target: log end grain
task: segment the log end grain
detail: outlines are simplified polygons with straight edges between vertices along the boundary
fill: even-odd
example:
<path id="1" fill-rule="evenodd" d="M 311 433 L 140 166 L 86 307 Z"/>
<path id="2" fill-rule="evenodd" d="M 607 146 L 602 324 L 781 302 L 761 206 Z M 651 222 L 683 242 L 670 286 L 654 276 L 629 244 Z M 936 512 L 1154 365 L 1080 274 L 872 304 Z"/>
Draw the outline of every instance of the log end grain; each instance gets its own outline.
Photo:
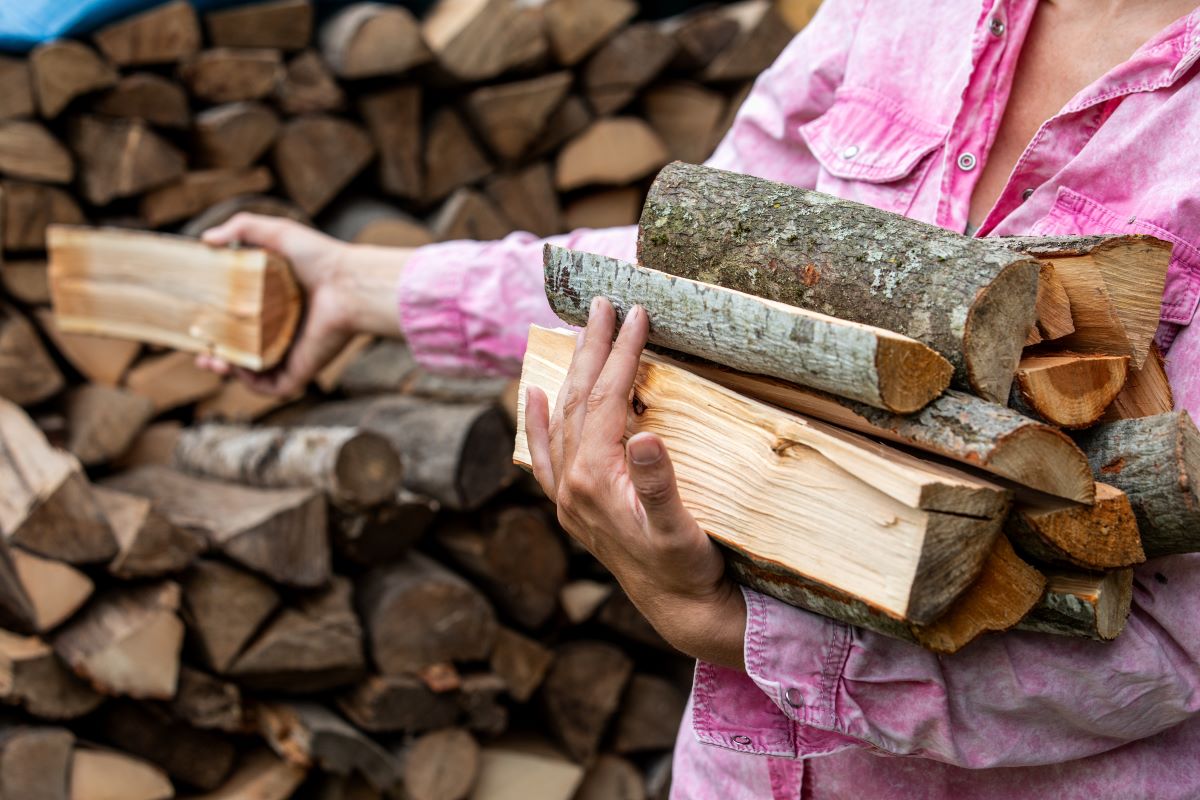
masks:
<path id="1" fill-rule="evenodd" d="M 954 370 L 949 361 L 932 349 L 906 337 L 879 337 L 876 349 L 875 361 L 879 384 L 879 392 L 883 405 L 890 411 L 900 414 L 910 414 L 920 410 L 943 393 L 949 385 Z"/>
<path id="2" fill-rule="evenodd" d="M 1036 304 L 1039 269 L 1036 260 L 1013 262 L 1001 272 L 972 307 L 967 318 L 963 336 L 963 349 L 969 383 L 978 395 L 994 402 L 1003 403 L 1007 400 L 1023 349 L 1026 336 L 1036 323 Z"/>
<path id="3" fill-rule="evenodd" d="M 1130 360 L 1128 356 L 1041 355 L 1025 357 L 1021 360 L 1017 373 L 1017 384 L 1022 400 L 1044 419 L 1062 428 L 1075 429 L 1089 426 L 1095 423 L 1121 392 L 1126 382 Z"/>

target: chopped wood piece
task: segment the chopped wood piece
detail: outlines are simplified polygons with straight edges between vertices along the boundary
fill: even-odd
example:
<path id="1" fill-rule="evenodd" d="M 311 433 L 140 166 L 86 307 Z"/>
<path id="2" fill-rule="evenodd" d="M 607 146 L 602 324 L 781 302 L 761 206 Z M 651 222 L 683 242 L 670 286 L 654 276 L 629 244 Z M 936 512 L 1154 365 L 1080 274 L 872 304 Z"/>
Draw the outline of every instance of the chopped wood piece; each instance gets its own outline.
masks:
<path id="1" fill-rule="evenodd" d="M 1147 236 L 1044 237 L 1017 237 L 1000 240 L 1013 249 L 1051 264 L 1069 299 L 1075 332 L 1055 342 L 1063 350 L 1111 355 L 1130 355 L 1132 368 L 1141 368 L 1147 357 L 1160 320 L 1162 291 L 1173 248 L 1169 243 Z"/>
<path id="2" fill-rule="evenodd" d="M 15 261 L 9 260 L 0 265 L 0 282 L 4 291 L 20 302 L 30 305 L 49 305 L 50 295 L 46 261 L 41 259 Z"/>
<path id="3" fill-rule="evenodd" d="M 73 615 L 92 594 L 95 585 L 85 574 L 65 563 L 35 555 L 17 548 L 12 548 L 9 553 L 17 575 L 30 601 L 34 614 L 35 629 L 40 634 L 54 629 Z"/>
<path id="4" fill-rule="evenodd" d="M 0 302 L 0 397 L 22 405 L 31 405 L 57 394 L 65 385 L 64 378 L 39 338 L 32 324 L 14 307 Z"/>
<path id="5" fill-rule="evenodd" d="M 566 322 L 586 326 L 593 297 L 604 296 L 614 303 L 619 319 L 637 304 L 646 310 L 651 320 L 650 342 L 752 373 L 765 374 L 902 414 L 915 413 L 942 394 L 949 384 L 952 368 L 947 360 L 923 343 L 882 329 L 851 322 L 593 254 L 547 245 L 544 256 L 546 293 L 552 309 Z M 722 321 L 718 327 L 711 324 L 714 315 Z"/>
<path id="6" fill-rule="evenodd" d="M 558 594 L 567 578 L 567 556 L 557 533 L 551 529 L 541 511 L 519 507 L 510 507 L 484 517 L 480 526 L 452 523 L 438 530 L 437 541 L 454 562 L 479 581 L 502 612 L 527 629 L 535 629 L 544 624 L 557 609 Z"/>
<path id="7" fill-rule="evenodd" d="M 132 73 L 120 79 L 114 88 L 105 93 L 91 105 L 93 111 L 111 116 L 143 120 L 153 125 L 172 128 L 186 128 L 190 124 L 191 116 L 186 91 L 176 83 L 153 73 Z"/>
<path id="8" fill-rule="evenodd" d="M 729 45 L 737 37 L 741 26 L 723 7 L 703 6 L 690 12 L 660 22 L 663 32 L 673 36 L 676 47 L 676 55 L 669 67 L 674 71 L 695 72 L 703 69 L 715 59 L 718 53 Z"/>
<path id="9" fill-rule="evenodd" d="M 497 630 L 496 640 L 489 662 L 491 668 L 506 684 L 508 694 L 519 703 L 527 702 L 541 684 L 554 658 L 553 651 L 510 629 L 502 627 Z"/>
<path id="10" fill-rule="evenodd" d="M 29 58 L 38 109 L 43 118 L 52 119 L 58 116 L 72 100 L 84 94 L 113 86 L 117 83 L 117 70 L 90 47 L 80 42 L 62 39 L 42 43 L 31 51 Z"/>
<path id="11" fill-rule="evenodd" d="M 219 561 L 201 559 L 182 578 L 183 599 L 190 630 L 207 665 L 218 673 L 225 673 L 249 641 L 280 604 L 280 597 L 269 584 L 250 573 Z"/>
<path id="12" fill-rule="evenodd" d="M 246 212 L 294 220 L 304 225 L 311 226 L 311 218 L 291 202 L 277 197 L 261 195 L 246 195 L 233 198 L 219 203 L 192 219 L 179 230 L 182 235 L 198 238 L 204 231 L 221 224 L 238 213 Z"/>
<path id="13" fill-rule="evenodd" d="M 31 73 L 28 60 L 0 56 L 0 120 L 33 116 L 35 111 Z"/>
<path id="14" fill-rule="evenodd" d="M 180 66 L 180 78 L 194 97 L 209 103 L 227 103 L 256 100 L 271 96 L 283 78 L 282 58 L 277 50 L 258 49 L 216 48 L 198 53 Z"/>
<path id="15" fill-rule="evenodd" d="M 507 707 L 500 701 L 507 688 L 505 681 L 498 676 L 488 673 L 478 673 L 463 678 L 458 700 L 465 718 L 464 723 L 470 730 L 488 736 L 497 736 L 505 732 L 509 726 Z"/>
<path id="16" fill-rule="evenodd" d="M 1036 416 L 1062 428 L 1073 429 L 1088 427 L 1096 423 L 1121 391 L 1126 381 L 1129 363 L 1129 356 L 1065 355 L 1029 355 L 1021 359 L 1014 388 L 1014 406 L 1019 410 L 1026 404 Z"/>
<path id="17" fill-rule="evenodd" d="M 389 203 L 366 196 L 359 196 L 340 202 L 325 216 L 323 230 L 336 238 L 360 244 L 394 247 L 416 247 L 434 242 L 433 234 L 425 225 Z M 369 337 L 364 337 L 363 341 L 374 341 Z M 321 378 L 316 380 L 321 386 Z"/>
<path id="18" fill-rule="evenodd" d="M 140 216 L 152 227 L 160 227 L 189 218 L 222 201 L 238 195 L 265 192 L 273 186 L 273 179 L 270 171 L 265 166 L 247 170 L 214 169 L 188 172 L 178 181 L 155 190 L 143 196 L 139 205 Z"/>
<path id="19" fill-rule="evenodd" d="M 16 800 L 69 800 L 72 796 L 70 789 L 70 776 L 74 737 L 70 731 L 62 728 L 45 728 L 15 725 L 0 726 L 0 797 Z"/>
<path id="20" fill-rule="evenodd" d="M 425 139 L 426 143 L 424 155 L 424 194 L 426 201 L 432 202 L 445 197 L 455 189 L 478 181 L 490 174 L 493 168 L 473 139 L 466 125 L 459 114 L 449 107 L 442 107 L 435 112 L 429 124 Z"/>
<path id="21" fill-rule="evenodd" d="M 545 7 L 545 22 L 550 45 L 557 61 L 562 65 L 571 66 L 579 62 L 634 17 L 638 10 L 638 5 L 630 0 L 550 0 Z"/>
<path id="22" fill-rule="evenodd" d="M 1168 413 L 1174 409 L 1175 405 L 1173 392 L 1168 379 L 1160 349 L 1155 345 L 1141 368 L 1131 369 L 1125 386 L 1106 410 L 1101 419 L 1106 422 L 1122 419 L 1133 419 Z M 5 269 L 13 267 L 10 262 Z"/>
<path id="23" fill-rule="evenodd" d="M 155 706 L 124 701 L 106 705 L 99 715 L 99 730 L 105 741 L 131 754 L 147 760 L 164 770 L 170 777 L 202 790 L 210 790 L 219 786 L 232 770 L 236 755 L 235 746 L 228 738 L 209 732 L 201 731 L 173 719 L 163 710 Z"/>
<path id="24" fill-rule="evenodd" d="M 259 489 L 228 484 L 188 475 L 164 467 L 145 466 L 111 477 L 104 482 L 106 486 L 147 498 L 173 524 L 200 532 L 229 558 L 278 582 L 297 587 L 323 586 L 329 579 L 330 569 L 324 498 L 318 491 L 300 489 Z"/>
<path id="25" fill-rule="evenodd" d="M 304 598 L 297 604 L 282 611 L 244 650 L 228 671 L 229 676 L 244 686 L 273 692 L 302 693 L 326 691 L 353 683 L 362 678 L 365 668 L 363 649 L 363 632 L 352 604 L 352 587 L 349 580 L 335 575 L 328 588 Z"/>
<path id="26" fill-rule="evenodd" d="M 466 97 L 465 108 L 477 132 L 496 156 L 507 161 L 516 160 L 526 151 L 546 124 L 553 112 L 565 98 L 573 80 L 570 72 L 556 72 L 530 79 L 476 89 Z"/>
<path id="27" fill-rule="evenodd" d="M 118 555 L 108 564 L 108 571 L 115 576 L 126 580 L 143 577 L 156 577 L 179 571 L 189 566 L 207 546 L 207 540 L 199 533 L 174 525 L 155 509 L 152 503 L 144 498 L 109 488 L 97 486 L 93 488 L 94 495 L 113 529 L 120 549 Z"/>
<path id="28" fill-rule="evenodd" d="M 170 699 L 175 693 L 184 627 L 176 612 L 179 608 L 180 590 L 177 584 L 165 581 L 157 584 L 111 589 L 103 594 L 54 638 L 55 650 L 77 674 L 105 694 L 155 699 Z"/>
<path id="29" fill-rule="evenodd" d="M 317 213 L 371 161 L 375 153 L 371 140 L 361 128 L 349 121 L 324 115 L 311 115 L 294 119 L 286 124 L 273 149 L 273 164 L 287 195 L 309 215 Z"/>
<path id="30" fill-rule="evenodd" d="M 254 421 L 300 397 L 304 392 L 286 396 L 262 394 L 257 392 L 244 382 L 236 378 L 228 378 L 218 392 L 203 399 L 196 405 L 194 417 L 197 422 L 223 422 L 237 424 L 242 424 Z"/>
<path id="31" fill-rule="evenodd" d="M 303 782 L 307 773 L 305 769 L 280 759 L 265 747 L 244 756 L 239 766 L 222 787 L 206 794 L 191 796 L 191 800 L 288 800 Z"/>
<path id="32" fill-rule="evenodd" d="M 790 29 L 797 33 L 804 29 L 815 14 L 820 5 L 821 0 L 777 0 L 776 4 L 778 11 Z"/>
<path id="33" fill-rule="evenodd" d="M 1166 555 L 1200 551 L 1200 433 L 1186 410 L 1147 418 L 1110 422 L 1079 435 L 1078 439 L 1098 479 L 1125 492 L 1136 516 L 1146 558 L 1151 559 Z"/>
<path id="34" fill-rule="evenodd" d="M 1040 263 L 1038 292 L 1036 305 L 1037 313 L 1037 327 L 1040 339 L 1055 340 L 1069 335 L 1075 332 L 1069 295 L 1063 283 L 1059 278 L 1051 262 L 1045 261 Z"/>
<path id="35" fill-rule="evenodd" d="M 634 388 L 635 402 L 628 421 L 628 434 L 650 429 L 664 438 L 679 478 L 681 497 L 703 528 L 733 553 L 741 553 L 765 570 L 782 570 L 795 585 L 818 583 L 827 594 L 867 604 L 893 617 L 921 624 L 934 620 L 977 577 L 1008 508 L 1008 492 L 953 469 L 913 457 L 853 434 L 749 400 L 646 352 Z M 573 352 L 575 335 L 532 327 L 521 385 L 542 388 L 553 406 Z M 514 462 L 526 467 L 531 464 L 524 432 L 524 390 Z M 786 533 L 768 534 L 782 519 L 779 509 L 806 509 L 788 522 Z M 711 440 L 723 441 L 720 470 L 712 470 Z M 888 541 L 886 556 L 866 543 Z M 740 479 L 748 473 L 758 476 L 752 483 Z M 820 474 L 820 482 L 803 476 Z M 880 574 L 893 577 L 881 584 Z"/>
<path id="36" fill-rule="evenodd" d="M 375 343 L 375 337 L 368 334 L 356 334 L 330 362 L 317 373 L 313 381 L 324 394 L 334 393 L 341 385 L 343 377 L 349 367 L 355 363 L 363 353 Z M 330 226 L 326 231 L 337 238 L 346 240 L 353 228 L 348 222 L 348 218 L 354 215 L 352 211 L 347 211 L 344 217 L 339 213 L 336 227 Z M 367 199 L 363 200 L 368 203 L 374 202 Z"/>
<path id="37" fill-rule="evenodd" d="M 270 109 L 258 102 L 241 102 L 218 106 L 202 111 L 196 115 L 194 127 L 195 152 L 201 163 L 213 168 L 244 169 L 253 164 L 275 141 L 280 130 L 280 118 Z"/>
<path id="38" fill-rule="evenodd" d="M 693 83 L 673 82 L 651 88 L 642 97 L 642 109 L 647 120 L 664 142 L 672 159 L 692 163 L 701 163 L 710 156 L 716 144 L 718 127 L 725 112 L 727 103 L 723 95 Z"/>
<path id="39" fill-rule="evenodd" d="M 1047 574 L 1047 586 L 1044 598 L 1017 627 L 1021 630 L 1110 641 L 1116 638 L 1124 628 L 1131 609 L 1133 589 L 1133 569 L 1121 569 L 1102 574 L 1073 571 L 1052 571 Z"/>
<path id="40" fill-rule="evenodd" d="M 558 150 L 561 145 L 583 132 L 593 122 L 593 115 L 587 103 L 579 96 L 569 95 L 550 117 L 544 129 L 537 138 L 529 154 L 530 157 L 546 157 Z"/>
<path id="41" fill-rule="evenodd" d="M 345 7 L 322 24 L 320 32 L 320 48 L 325 59 L 341 79 L 356 79 L 399 74 L 431 60 L 432 54 L 422 38 L 418 22 L 408 9 L 375 2 L 358 2 Z"/>
<path id="42" fill-rule="evenodd" d="M 185 352 L 174 352 L 143 358 L 127 374 L 125 382 L 130 391 L 149 397 L 159 413 L 192 403 L 210 396 L 220 390 L 222 379 L 214 373 L 196 366 L 194 356 Z"/>
<path id="43" fill-rule="evenodd" d="M 660 677 L 640 673 L 633 676 L 622 700 L 615 726 L 613 745 L 616 752 L 623 754 L 639 752 L 671 749 L 674 745 L 687 701 L 686 695 L 673 683 Z"/>
<path id="44" fill-rule="evenodd" d="M 372 786 L 381 791 L 392 788 L 401 778 L 400 764 L 392 755 L 324 706 L 310 702 L 261 704 L 256 710 L 261 732 L 273 750 L 289 762 L 306 768 L 318 766 L 324 771 L 347 776 L 354 771 L 362 774 Z"/>
<path id="45" fill-rule="evenodd" d="M 474 738 L 466 731 L 451 728 L 426 734 L 415 739 L 402 752 L 404 796 L 410 800 L 461 800 L 467 797 L 478 776 L 480 760 L 480 749 Z"/>
<path id="46" fill-rule="evenodd" d="M 366 95 L 359 99 L 359 111 L 380 154 L 379 183 L 384 192 L 404 198 L 415 199 L 422 197 L 422 164 L 423 140 L 421 108 L 421 87 L 414 85 L 396 87 Z"/>
<path id="47" fill-rule="evenodd" d="M 170 711 L 178 718 L 197 728 L 204 730 L 217 730 L 229 733 L 246 733 L 248 725 L 240 691 L 235 684 L 225 682 L 203 672 L 183 666 L 180 671 L 177 694 L 169 704 Z"/>
<path id="48" fill-rule="evenodd" d="M 657 76 L 675 55 L 675 44 L 671 37 L 664 33 L 654 23 L 642 22 L 627 27 L 615 35 L 592 56 L 584 67 L 581 74 L 585 95 L 597 114 L 603 116 L 614 112 L 629 104 L 639 91 Z"/>
<path id="49" fill-rule="evenodd" d="M 513 230 L 512 226 L 486 196 L 472 189 L 462 188 L 455 191 L 430 222 L 430 230 L 439 241 L 466 240 L 487 241 L 501 239 Z"/>
<path id="50" fill-rule="evenodd" d="M 553 174 L 549 165 L 543 162 L 534 164 L 517 172 L 500 174 L 489 179 L 485 187 L 485 192 L 499 210 L 518 230 L 530 232 L 543 237 L 561 233 L 566 229 L 553 181 Z"/>
<path id="51" fill-rule="evenodd" d="M 276 100 L 280 108 L 286 115 L 297 115 L 341 110 L 346 105 L 346 96 L 319 54 L 313 50 L 307 50 L 291 59 L 287 64 L 284 77 L 276 91 Z"/>
<path id="52" fill-rule="evenodd" d="M 988 241 L 955 234 L 876 209 L 793 187 L 701 166 L 674 163 L 661 171 L 651 188 L 640 223 L 638 263 L 678 276 L 720 285 L 849 320 L 874 325 L 916 338 L 938 351 L 954 365 L 956 383 L 993 402 L 1006 402 L 1026 335 L 1034 324 L 1038 263 Z M 881 248 L 873 243 L 886 240 L 889 246 Z"/>
<path id="53" fill-rule="evenodd" d="M 54 314 L 48 309 L 40 309 L 35 313 L 43 331 L 48 335 L 61 355 L 82 374 L 94 383 L 106 386 L 118 386 L 141 349 L 140 343 L 106 337 L 60 332 Z"/>
<path id="54" fill-rule="evenodd" d="M 277 363 L 289 345 L 300 315 L 301 295 L 286 260 L 263 248 L 216 248 L 185 237 L 107 229 L 55 226 L 49 230 L 51 284 L 57 324 L 63 332 L 109 335 L 168 346 L 178 350 L 209 353 L 249 369 L 262 370 Z M 160 410 L 168 406 L 156 403 Z"/>
<path id="55" fill-rule="evenodd" d="M 438 0 L 421 21 L 421 34 L 442 68 L 459 82 L 487 81 L 515 67 L 538 61 L 549 51 L 540 9 L 512 0 L 473 0 L 469 2 L 454 0 Z"/>
<path id="56" fill-rule="evenodd" d="M 634 186 L 590 192 L 577 198 L 569 203 L 564 210 L 565 230 L 577 230 L 583 228 L 600 229 L 614 227 L 636 225 L 642 208 L 643 192 Z"/>
<path id="57" fill-rule="evenodd" d="M 205 23 L 211 43 L 217 47 L 274 48 L 285 50 L 301 50 L 310 42 L 313 30 L 313 8 L 310 0 L 267 0 L 246 6 L 214 11 L 205 15 Z"/>
<path id="58" fill-rule="evenodd" d="M 496 620 L 490 604 L 473 586 L 427 557 L 413 553 L 401 562 L 373 569 L 359 584 L 358 603 L 370 640 L 375 664 L 383 674 L 413 672 L 438 662 L 479 660 L 489 656 L 496 632 Z"/>
<path id="59" fill-rule="evenodd" d="M 188 0 L 175 0 L 107 26 L 96 33 L 94 38 L 101 51 L 118 66 L 129 66 L 176 62 L 197 51 L 201 42 L 201 33 L 195 12 Z"/>
<path id="60" fill-rule="evenodd" d="M 440 505 L 434 500 L 402 490 L 392 501 L 368 510 L 346 512 L 334 509 L 334 546 L 339 554 L 353 562 L 368 566 L 397 561 L 412 549 L 430 527 Z"/>
<path id="61" fill-rule="evenodd" d="M 354 360 L 343 368 L 336 387 L 352 397 L 392 393 L 399 394 L 409 393 L 420 370 L 414 358 L 404 342 L 393 339 L 377 339 L 365 343 Z"/>
<path id="62" fill-rule="evenodd" d="M 1098 571 L 1132 566 L 1145 560 L 1137 523 L 1128 498 L 1123 491 L 1103 483 L 1097 483 L 1095 504 L 1087 506 L 1059 501 L 1049 502 L 1026 501 L 1018 503 L 1006 526 L 1006 533 L 1021 550 L 1042 562 Z"/>
<path id="63" fill-rule="evenodd" d="M 94 205 L 104 205 L 115 199 L 137 195 L 171 182 L 184 174 L 186 163 L 184 154 L 152 131 L 141 120 L 109 119 L 85 115 L 75 121 L 71 144 L 81 161 L 82 185 L 85 198 Z"/>
<path id="64" fill-rule="evenodd" d="M 624 591 L 616 587 L 601 607 L 596 615 L 596 622 L 627 640 L 645 645 L 666 652 L 673 653 L 677 652 L 655 629 L 637 607 L 632 602 Z"/>
<path id="65" fill-rule="evenodd" d="M 362 507 L 376 505 L 395 495 L 400 488 L 403 471 L 399 457 L 389 443 L 379 435 L 351 427 L 267 428 L 210 425 L 185 431 L 176 446 L 174 463 L 182 470 L 245 485 L 277 488 L 308 487 L 323 490 L 335 503 Z"/>
<path id="66" fill-rule="evenodd" d="M 72 389 L 66 394 L 65 409 L 68 426 L 67 450 L 73 454 L 87 467 L 108 463 L 123 453 L 155 414 L 154 404 L 147 398 L 125 390 L 97 384 L 83 384 Z"/>
<path id="67" fill-rule="evenodd" d="M 0 174 L 22 179 L 58 184 L 70 183 L 75 175 L 75 167 L 70 153 L 44 126 L 36 122 L 20 120 L 0 121 Z"/>
<path id="68" fill-rule="evenodd" d="M 73 675 L 56 656 L 50 645 L 35 637 L 22 637 L 5 630 L 0 630 L 0 700 L 10 705 L 18 705 L 36 717 L 53 720 L 77 718 L 89 714 L 103 701 L 103 697 Z"/>
<path id="69" fill-rule="evenodd" d="M 83 214 L 73 197 L 65 191 L 54 187 L 14 181 L 4 181 L 0 190 L 3 202 L 3 246 L 6 251 L 44 250 L 46 246 L 45 233 L 47 226 L 54 223 L 81 224 L 86 222 Z"/>
<path id="70" fill-rule="evenodd" d="M 633 764 L 627 760 L 613 755 L 605 754 L 600 756 L 587 772 L 581 785 L 572 800 L 645 800 L 646 792 L 641 771 Z"/>
<path id="71" fill-rule="evenodd" d="M 573 625 L 579 625 L 591 618 L 611 596 L 614 588 L 612 584 L 583 579 L 572 581 L 564 586 L 560 592 L 560 603 L 569 622 Z"/>
<path id="72" fill-rule="evenodd" d="M 618 185 L 631 182 L 650 174 L 668 162 L 669 158 L 665 145 L 655 132 L 643 120 L 633 117 L 602 118 L 592 124 L 581 134 L 566 145 L 559 154 L 556 166 L 556 184 L 560 191 L 567 191 L 593 184 Z"/>
<path id="73" fill-rule="evenodd" d="M 419 733 L 452 725 L 459 715 L 459 705 L 454 694 L 435 694 L 419 679 L 411 675 L 396 675 L 372 676 L 338 699 L 339 707 L 355 725 L 371 732 L 382 733 L 394 732 Z"/>
<path id="74" fill-rule="evenodd" d="M 71 791 L 70 800 L 108 800 L 117 796 L 124 800 L 168 800 L 175 796 L 174 788 L 166 774 L 156 767 L 145 761 L 117 751 L 76 747 L 72 758 L 70 781 Z M 119 795 L 113 793 L 118 786 Z"/>
<path id="75" fill-rule="evenodd" d="M 113 465 L 120 469 L 130 469 L 151 464 L 166 466 L 171 462 L 174 446 L 182 430 L 182 424 L 175 420 L 167 420 L 151 424 L 137 437 L 126 453 L 121 456 Z"/>
<path id="76" fill-rule="evenodd" d="M 542 688 L 542 699 L 548 725 L 570 756 L 578 762 L 587 762 L 593 757 L 610 720 L 617 710 L 623 692 L 633 670 L 633 663 L 622 651 L 613 645 L 594 641 L 573 641 L 557 649 L 557 656 Z"/>
<path id="77" fill-rule="evenodd" d="M 780 16 L 773 0 L 744 0 L 740 2 L 722 6 L 721 10 L 738 23 L 738 33 L 729 44 L 722 48 L 705 67 L 701 74 L 702 79 L 713 82 L 752 80 L 773 63 L 792 38 L 792 32 Z"/>
<path id="78" fill-rule="evenodd" d="M 469 800 L 521 800 L 534 794 L 540 800 L 572 800 L 584 777 L 584 769 L 563 757 L 559 751 L 548 743 L 539 740 L 532 743 L 514 740 L 501 740 L 481 750 L 479 776 L 469 796 Z"/>

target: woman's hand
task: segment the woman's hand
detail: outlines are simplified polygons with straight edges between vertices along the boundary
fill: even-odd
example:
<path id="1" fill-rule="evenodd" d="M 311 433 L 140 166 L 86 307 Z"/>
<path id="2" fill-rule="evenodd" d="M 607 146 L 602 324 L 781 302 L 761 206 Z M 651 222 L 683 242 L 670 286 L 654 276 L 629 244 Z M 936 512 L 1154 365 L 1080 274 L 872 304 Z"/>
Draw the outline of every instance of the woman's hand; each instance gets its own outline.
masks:
<path id="1" fill-rule="evenodd" d="M 592 302 L 588 326 L 581 335 L 552 418 L 545 393 L 532 387 L 526 398 L 526 427 L 535 476 L 548 496 L 557 503 L 559 523 L 614 574 L 631 599 L 665 639 L 680 650 L 705 661 L 742 669 L 746 612 L 742 593 L 724 574 L 724 558 L 681 503 L 668 453 L 660 437 L 647 433 L 636 434 L 623 446 L 629 400 L 648 330 L 647 314 L 636 306 L 628 314 L 615 344 L 612 340 L 616 314 L 608 300 L 599 297 Z"/>

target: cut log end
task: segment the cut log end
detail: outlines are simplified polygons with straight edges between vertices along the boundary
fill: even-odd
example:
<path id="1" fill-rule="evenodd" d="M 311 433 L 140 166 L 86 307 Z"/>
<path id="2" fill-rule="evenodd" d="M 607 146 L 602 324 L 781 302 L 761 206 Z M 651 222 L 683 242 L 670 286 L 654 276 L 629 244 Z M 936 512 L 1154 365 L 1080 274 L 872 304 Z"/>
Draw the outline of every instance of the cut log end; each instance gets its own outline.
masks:
<path id="1" fill-rule="evenodd" d="M 1091 426 L 1100 419 L 1125 386 L 1130 360 L 1128 356 L 1045 355 L 1025 357 L 1021 360 L 1017 374 L 1017 381 L 1021 398 L 1042 418 L 1060 427 L 1074 429 Z"/>
<path id="2" fill-rule="evenodd" d="M 1025 504 L 1019 506 L 1009 522 L 1008 531 L 1021 548 L 1041 561 L 1068 565 L 1084 569 L 1105 570 L 1132 566 L 1144 562 L 1145 558 L 1138 527 L 1128 496 L 1121 489 L 1097 482 L 1095 504 L 1085 505 L 1049 501 L 1035 505 Z"/>
<path id="3" fill-rule="evenodd" d="M 1113 641 L 1124 628 L 1131 610 L 1133 583 L 1133 570 L 1128 568 L 1101 574 L 1077 571 L 1061 571 L 1048 573 L 1046 591 L 1041 603 L 1017 626 L 1022 630 L 1106 641 Z"/>
<path id="4" fill-rule="evenodd" d="M 1011 264 L 1004 268 L 969 311 L 963 336 L 963 349 L 969 385 L 981 397 L 999 403 L 1007 402 L 1027 334 L 1036 324 L 1036 303 L 1039 269 L 1037 262 L 1030 260 Z"/>
<path id="5" fill-rule="evenodd" d="M 1092 473 L 1085 456 L 1067 435 L 1046 425 L 1030 424 L 1014 431 L 1003 438 L 1000 446 L 996 447 L 986 467 L 989 471 L 1054 496 L 1089 505 L 1095 501 L 1095 485 Z"/>
<path id="6" fill-rule="evenodd" d="M 264 287 L 263 291 L 262 340 L 262 368 L 278 363 L 290 345 L 301 315 L 302 307 L 300 290 L 287 262 L 274 254 L 269 254 L 263 275 Z"/>
<path id="7" fill-rule="evenodd" d="M 887 410 L 901 414 L 915 413 L 942 394 L 949 385 L 953 372 L 953 366 L 933 349 L 905 337 L 883 337 L 878 340 L 875 360 L 879 378 L 879 388 L 882 401 Z"/>

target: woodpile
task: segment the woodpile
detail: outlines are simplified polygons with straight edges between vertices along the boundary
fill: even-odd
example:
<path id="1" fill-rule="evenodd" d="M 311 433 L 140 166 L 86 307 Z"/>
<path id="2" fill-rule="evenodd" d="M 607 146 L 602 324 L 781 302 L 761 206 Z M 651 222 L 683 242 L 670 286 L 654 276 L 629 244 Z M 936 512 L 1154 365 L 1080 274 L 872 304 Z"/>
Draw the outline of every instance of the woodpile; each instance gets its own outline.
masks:
<path id="1" fill-rule="evenodd" d="M 750 83 L 791 37 L 773 0 L 720 3 L 672 20 L 645 20 L 630 0 L 441 0 L 421 19 L 397 5 L 357 1 L 320 14 L 311 0 L 264 0 L 200 13 L 187 0 L 171 0 L 81 38 L 44 44 L 26 57 L 0 57 L 0 761 L 0 797 L 255 800 L 297 797 L 434 800 L 666 798 L 670 773 L 662 769 L 683 712 L 691 663 L 666 646 L 602 567 L 566 539 L 540 492 L 513 466 L 515 382 L 452 378 L 423 371 L 400 343 L 358 337 L 301 397 L 269 398 L 194 366 L 194 353 L 210 353 L 252 370 L 278 364 L 304 311 L 289 264 L 259 248 L 211 248 L 193 239 L 242 210 L 290 218 L 348 241 L 399 246 L 636 223 L 651 177 L 673 157 L 700 162 L 710 154 Z M 860 399 L 872 413 L 904 413 L 944 389 L 951 367 L 925 344 L 858 325 L 832 325 L 847 338 L 878 340 L 923 367 L 918 380 L 877 368 L 878 387 Z M 935 521 L 946 515 L 917 503 L 910 514 Z"/>

